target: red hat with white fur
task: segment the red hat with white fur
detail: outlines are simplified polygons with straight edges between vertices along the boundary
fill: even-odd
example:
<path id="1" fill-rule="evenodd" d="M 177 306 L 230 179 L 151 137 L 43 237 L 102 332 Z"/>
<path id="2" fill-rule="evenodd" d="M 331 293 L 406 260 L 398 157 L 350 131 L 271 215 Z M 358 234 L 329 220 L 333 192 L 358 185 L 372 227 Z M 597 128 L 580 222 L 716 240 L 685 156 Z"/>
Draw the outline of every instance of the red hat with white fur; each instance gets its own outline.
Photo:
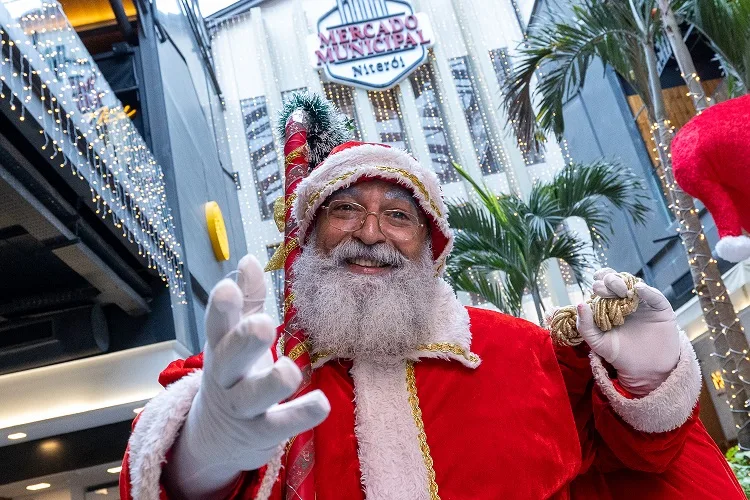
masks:
<path id="1" fill-rule="evenodd" d="M 685 192 L 701 200 L 713 216 L 720 238 L 716 246 L 716 253 L 725 260 L 737 262 L 750 258 L 750 238 L 744 233 L 750 230 L 750 95 L 745 95 L 712 106 L 693 118 L 681 128 L 673 141 L 671 151 L 675 180 Z"/>
<path id="2" fill-rule="evenodd" d="M 331 150 L 330 154 L 301 181 L 296 190 L 296 198 L 292 207 L 292 213 L 297 222 L 299 230 L 298 239 L 303 244 L 309 234 L 318 210 L 328 197 L 335 192 L 353 185 L 366 179 L 379 179 L 397 184 L 410 190 L 419 206 L 429 218 L 431 230 L 431 244 L 436 273 L 440 274 L 444 271 L 446 259 L 452 249 L 454 237 L 447 220 L 447 212 L 437 175 L 430 169 L 423 166 L 413 157 L 405 151 L 383 144 L 349 141 L 337 146 Z"/>

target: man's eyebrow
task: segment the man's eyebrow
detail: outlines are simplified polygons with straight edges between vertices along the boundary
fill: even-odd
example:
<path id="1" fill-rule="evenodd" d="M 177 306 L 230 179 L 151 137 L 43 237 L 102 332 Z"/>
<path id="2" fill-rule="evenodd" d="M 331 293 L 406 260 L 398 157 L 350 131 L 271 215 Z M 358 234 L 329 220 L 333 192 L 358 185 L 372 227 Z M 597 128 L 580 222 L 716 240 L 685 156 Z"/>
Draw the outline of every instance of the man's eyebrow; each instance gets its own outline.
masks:
<path id="1" fill-rule="evenodd" d="M 340 197 L 347 196 L 351 196 L 353 197 L 358 195 L 360 191 L 359 186 L 353 185 L 341 190 L 337 191 L 330 195 L 329 199 L 336 199 Z"/>
<path id="2" fill-rule="evenodd" d="M 387 191 L 384 196 L 387 199 L 397 199 L 409 202 L 414 208 L 418 208 L 417 204 L 412 194 L 404 189 L 400 188 L 394 188 Z"/>

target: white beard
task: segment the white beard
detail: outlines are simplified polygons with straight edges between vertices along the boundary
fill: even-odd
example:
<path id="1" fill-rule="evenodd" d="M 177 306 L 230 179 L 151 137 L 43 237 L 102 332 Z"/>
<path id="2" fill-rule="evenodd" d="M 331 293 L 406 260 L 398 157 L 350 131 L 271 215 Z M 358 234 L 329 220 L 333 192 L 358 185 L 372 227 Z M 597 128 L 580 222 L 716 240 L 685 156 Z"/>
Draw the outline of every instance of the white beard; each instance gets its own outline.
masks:
<path id="1" fill-rule="evenodd" d="M 426 247 L 419 261 L 412 262 L 386 242 L 370 246 L 352 239 L 343 242 L 326 255 L 316 249 L 312 238 L 294 264 L 292 288 L 299 326 L 305 329 L 312 344 L 313 352 L 320 353 L 325 352 L 341 358 L 381 358 L 402 357 L 427 341 L 430 331 L 430 319 L 434 314 L 439 281 L 434 272 L 430 247 Z M 394 266 L 389 273 L 379 276 L 357 274 L 347 270 L 345 260 L 358 257 L 386 262 Z"/>

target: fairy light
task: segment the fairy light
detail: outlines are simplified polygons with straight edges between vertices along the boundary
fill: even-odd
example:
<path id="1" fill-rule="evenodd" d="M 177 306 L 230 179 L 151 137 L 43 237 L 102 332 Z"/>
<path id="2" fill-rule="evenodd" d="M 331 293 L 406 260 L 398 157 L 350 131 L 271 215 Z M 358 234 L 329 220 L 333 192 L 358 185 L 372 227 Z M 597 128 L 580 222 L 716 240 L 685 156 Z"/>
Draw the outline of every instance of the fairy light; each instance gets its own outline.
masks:
<path id="1" fill-rule="evenodd" d="M 185 302 L 185 288 L 181 252 L 166 194 L 163 171 L 146 147 L 145 143 L 62 11 L 58 2 L 42 2 L 38 7 L 13 17 L 3 8 L 0 36 L 5 47 L 0 64 L 1 98 L 6 99 L 20 123 L 32 118 L 37 121 L 44 142 L 40 147 L 46 157 L 62 169 L 68 169 L 78 180 L 87 184 L 96 212 L 104 219 L 108 219 L 126 241 L 135 245 L 149 267 L 155 270 L 181 303 Z"/>

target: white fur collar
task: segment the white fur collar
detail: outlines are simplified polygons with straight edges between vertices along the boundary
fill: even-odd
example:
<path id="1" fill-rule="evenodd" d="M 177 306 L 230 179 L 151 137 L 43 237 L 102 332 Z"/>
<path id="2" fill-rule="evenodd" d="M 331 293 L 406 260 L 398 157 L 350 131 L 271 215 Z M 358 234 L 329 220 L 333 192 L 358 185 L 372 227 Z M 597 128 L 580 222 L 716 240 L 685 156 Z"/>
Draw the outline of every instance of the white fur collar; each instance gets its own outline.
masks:
<path id="1" fill-rule="evenodd" d="M 468 368 L 477 368 L 481 362 L 480 357 L 470 351 L 472 338 L 470 328 L 468 311 L 458 300 L 451 286 L 443 278 L 438 278 L 438 298 L 430 328 L 430 335 L 428 341 L 420 346 L 412 352 L 402 358 L 414 361 L 424 358 L 435 358 L 447 360 L 456 360 Z M 313 368 L 318 368 L 335 356 L 324 352 L 317 353 L 313 351 Z"/>

